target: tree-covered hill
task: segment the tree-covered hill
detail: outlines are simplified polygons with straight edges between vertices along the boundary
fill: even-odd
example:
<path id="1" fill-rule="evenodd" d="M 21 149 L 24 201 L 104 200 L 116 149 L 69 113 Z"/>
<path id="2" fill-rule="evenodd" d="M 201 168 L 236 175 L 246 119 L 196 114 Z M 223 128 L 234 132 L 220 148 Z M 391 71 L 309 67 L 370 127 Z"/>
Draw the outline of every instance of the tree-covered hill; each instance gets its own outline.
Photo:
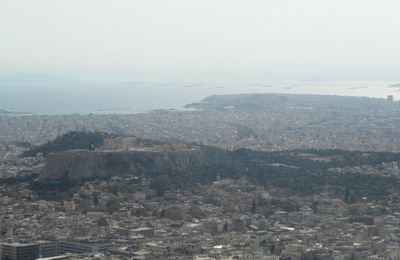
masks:
<path id="1" fill-rule="evenodd" d="M 94 153 L 89 156 L 84 152 L 69 153 L 65 155 L 65 161 L 62 151 L 74 149 L 87 149 L 92 143 L 97 147 L 102 145 L 103 139 L 110 135 L 103 133 L 93 133 L 71 132 L 44 145 L 27 151 L 24 155 L 34 155 L 39 152 L 46 154 L 60 152 L 56 157 L 57 162 L 52 160 L 50 169 L 57 169 L 52 178 L 50 170 L 46 172 L 50 185 L 46 185 L 45 180 L 32 186 L 38 189 L 60 189 L 55 183 L 68 183 L 72 185 L 80 183 L 88 178 L 96 178 L 103 179 L 118 175 L 127 175 L 143 176 L 154 181 L 153 186 L 165 190 L 183 189 L 192 187 L 198 183 L 209 183 L 214 181 L 218 178 L 231 178 L 236 179 L 245 177 L 251 181 L 260 185 L 283 188 L 297 195 L 311 195 L 326 192 L 333 194 L 339 197 L 345 197 L 345 193 L 351 194 L 351 202 L 366 197 L 376 199 L 388 197 L 397 197 L 400 185 L 400 178 L 397 173 L 389 174 L 380 174 L 381 165 L 400 163 L 400 153 L 335 150 L 296 150 L 273 152 L 264 152 L 241 149 L 229 151 L 214 147 L 195 144 L 186 144 L 185 149 L 179 150 L 165 150 L 158 152 L 121 151 L 113 153 Z M 163 144 L 159 142 L 154 143 L 142 141 L 148 146 Z M 357 171 L 345 170 L 354 168 L 361 169 Z M 362 169 L 377 169 L 371 172 Z M 57 166 L 58 161 L 61 166 Z M 331 169 L 340 169 L 335 171 Z"/>
<path id="2" fill-rule="evenodd" d="M 94 148 L 101 147 L 105 138 L 110 136 L 110 134 L 98 132 L 88 132 L 72 131 L 56 138 L 56 139 L 45 144 L 40 146 L 35 147 L 23 153 L 22 156 L 27 157 L 35 156 L 38 153 L 42 153 L 46 155 L 50 153 L 59 152 L 68 150 L 79 149 L 88 149 L 93 144 Z"/>

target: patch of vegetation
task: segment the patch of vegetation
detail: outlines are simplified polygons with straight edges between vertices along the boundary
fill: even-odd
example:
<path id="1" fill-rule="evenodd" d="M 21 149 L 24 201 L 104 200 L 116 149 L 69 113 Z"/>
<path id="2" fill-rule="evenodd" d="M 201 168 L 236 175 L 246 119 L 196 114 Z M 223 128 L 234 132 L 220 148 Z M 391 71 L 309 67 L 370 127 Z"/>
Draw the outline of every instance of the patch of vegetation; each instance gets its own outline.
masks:
<path id="1" fill-rule="evenodd" d="M 75 149 L 89 149 L 93 145 L 94 149 L 102 146 L 105 138 L 112 136 L 108 133 L 96 132 L 86 132 L 72 131 L 56 138 L 56 139 L 45 144 L 31 149 L 26 151 L 21 155 L 24 157 L 32 157 L 39 153 L 46 155 L 50 153 L 58 152 Z"/>
<path id="2" fill-rule="evenodd" d="M 298 195 L 309 195 L 327 192 L 334 194 L 350 204 L 356 202 L 362 198 L 378 199 L 399 195 L 400 178 L 393 176 L 387 176 L 372 174 L 332 172 L 327 169 L 361 166 L 365 165 L 376 166 L 386 162 L 400 162 L 400 153 L 309 149 L 274 152 L 264 152 L 241 149 L 229 151 L 213 147 L 193 144 L 192 146 L 200 150 L 202 162 L 188 165 L 185 169 L 170 167 L 162 167 L 155 165 L 151 157 L 143 161 L 117 154 L 111 154 L 98 166 L 104 171 L 123 173 L 130 175 L 140 175 L 152 180 L 150 187 L 156 191 L 158 196 L 162 196 L 166 191 L 188 189 L 194 185 L 210 183 L 218 178 L 230 178 L 237 179 L 244 177 L 259 185 L 269 186 L 284 188 Z M 100 133 L 93 133 L 71 132 L 49 143 L 26 152 L 25 156 L 32 156 L 39 152 L 44 154 L 72 149 L 86 149 L 92 144 L 96 147 L 100 147 L 108 134 Z M 49 183 L 31 183 L 31 188 L 39 192 L 47 193 L 58 190 L 68 191 L 72 187 L 80 184 L 66 180 L 60 180 Z M 151 140 L 146 144 L 151 146 Z M 107 178 L 113 176 L 111 175 L 102 178 Z"/>

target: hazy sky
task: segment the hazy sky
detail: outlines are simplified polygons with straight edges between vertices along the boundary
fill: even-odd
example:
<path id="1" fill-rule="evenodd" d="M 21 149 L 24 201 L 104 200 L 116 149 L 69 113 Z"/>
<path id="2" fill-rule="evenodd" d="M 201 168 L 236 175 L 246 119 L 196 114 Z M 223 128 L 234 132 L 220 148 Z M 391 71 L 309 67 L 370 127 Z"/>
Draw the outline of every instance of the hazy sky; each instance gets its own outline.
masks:
<path id="1" fill-rule="evenodd" d="M 320 78 L 325 79 L 351 79 L 396 80 L 400 78 L 400 1 L 395 0 L 202 0 L 5 0 L 0 0 L 0 76 L 15 73 L 53 73 L 80 79 L 121 79 L 126 80 L 159 79 L 242 79 L 251 80 Z"/>

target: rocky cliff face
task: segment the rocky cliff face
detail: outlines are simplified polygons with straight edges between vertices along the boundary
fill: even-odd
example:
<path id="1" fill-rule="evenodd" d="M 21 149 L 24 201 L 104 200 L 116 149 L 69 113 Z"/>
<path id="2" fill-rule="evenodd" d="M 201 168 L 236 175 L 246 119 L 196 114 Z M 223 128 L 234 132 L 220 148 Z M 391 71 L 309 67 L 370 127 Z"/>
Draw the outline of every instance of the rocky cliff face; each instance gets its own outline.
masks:
<path id="1" fill-rule="evenodd" d="M 69 181 L 76 182 L 84 180 L 99 178 L 106 178 L 119 175 L 132 175 L 161 172 L 166 173 L 174 171 L 190 170 L 196 167 L 201 167 L 205 161 L 201 152 L 195 149 L 184 149 L 175 151 L 151 151 L 141 150 L 137 151 L 133 150 L 121 151 L 98 151 L 76 150 L 55 153 L 47 155 L 47 162 L 39 177 L 39 181 L 54 180 L 60 180 L 64 179 Z"/>

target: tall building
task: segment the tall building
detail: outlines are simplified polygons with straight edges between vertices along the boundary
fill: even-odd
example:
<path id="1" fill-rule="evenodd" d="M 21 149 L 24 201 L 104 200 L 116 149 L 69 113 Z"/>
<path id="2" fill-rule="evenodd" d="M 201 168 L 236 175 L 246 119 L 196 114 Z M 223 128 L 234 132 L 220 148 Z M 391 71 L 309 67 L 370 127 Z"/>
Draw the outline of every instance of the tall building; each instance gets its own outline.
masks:
<path id="1" fill-rule="evenodd" d="M 13 243 L 2 243 L 1 246 L 1 253 L 2 251 L 1 258 L 3 260 L 33 260 L 38 258 L 39 256 L 39 245 L 36 243 L 27 244 Z"/>
<path id="2" fill-rule="evenodd" d="M 392 103 L 394 100 L 393 95 L 388 95 L 387 97 L 387 101 Z"/>

